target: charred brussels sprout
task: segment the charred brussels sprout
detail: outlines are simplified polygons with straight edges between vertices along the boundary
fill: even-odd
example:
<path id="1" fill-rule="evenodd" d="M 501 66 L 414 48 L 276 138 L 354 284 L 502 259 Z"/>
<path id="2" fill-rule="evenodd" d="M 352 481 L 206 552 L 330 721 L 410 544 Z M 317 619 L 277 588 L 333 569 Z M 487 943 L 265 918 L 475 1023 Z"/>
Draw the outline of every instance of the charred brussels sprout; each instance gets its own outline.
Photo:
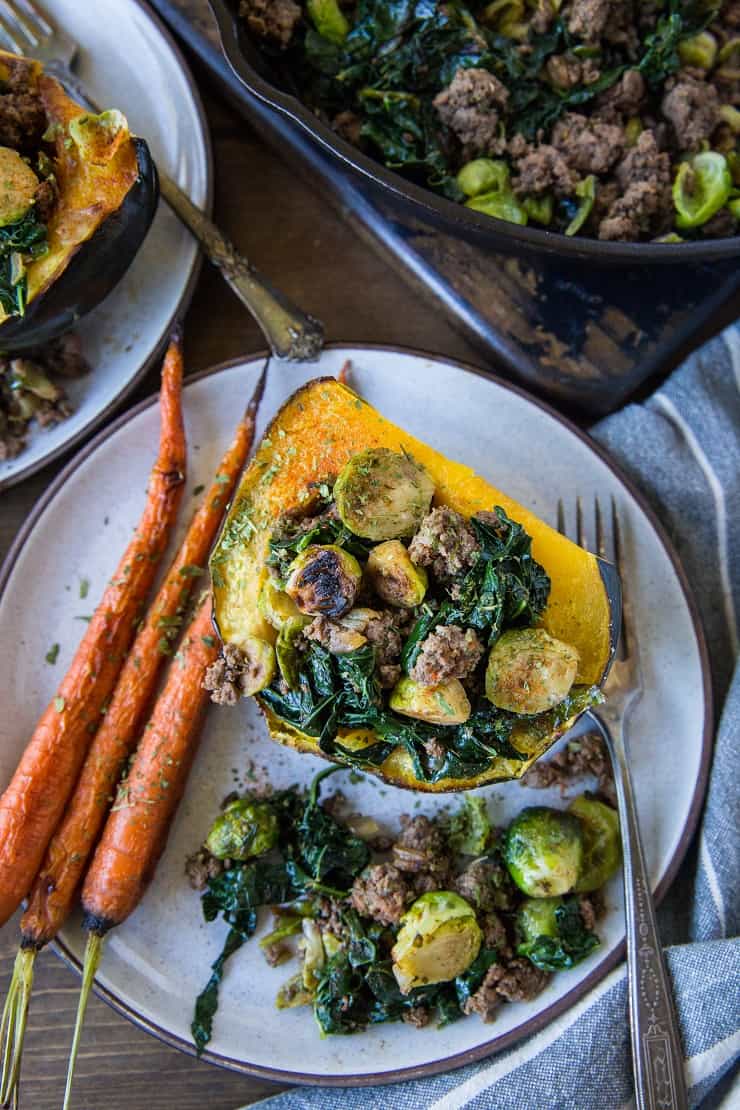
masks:
<path id="1" fill-rule="evenodd" d="M 517 953 L 528 958 L 534 965 L 544 971 L 556 971 L 573 967 L 582 960 L 599 944 L 598 937 L 585 927 L 576 898 L 549 897 L 529 899 L 522 903 L 516 916 L 516 926 L 519 939 Z"/>
<path id="2" fill-rule="evenodd" d="M 530 807 L 523 810 L 510 825 L 505 836 L 503 850 L 504 861 L 516 885 L 529 897 L 540 898 L 563 894 L 573 890 L 580 874 L 583 860 L 583 835 L 580 820 L 571 814 L 546 807 Z"/>
<path id="3" fill-rule="evenodd" d="M 676 226 L 680 229 L 699 227 L 704 224 L 724 206 L 730 195 L 732 187 L 732 179 L 727 162 L 723 155 L 714 151 L 705 151 L 680 164 L 673 185 L 673 199 L 676 212 Z"/>
<path id="4" fill-rule="evenodd" d="M 404 545 L 399 540 L 388 540 L 378 545 L 370 551 L 366 567 L 366 573 L 377 595 L 389 604 L 403 608 L 413 608 L 423 601 L 428 585 L 427 572 L 413 563 Z"/>
<path id="5" fill-rule="evenodd" d="M 415 901 L 402 918 L 395 945 L 392 950 L 393 973 L 403 994 L 407 994 L 416 987 L 452 980 L 466 971 L 478 954 L 482 940 L 482 934 L 471 905 L 458 895 L 447 891 L 435 891 L 423 895 Z"/>
<path id="6" fill-rule="evenodd" d="M 434 491 L 434 483 L 426 470 L 411 457 L 385 448 L 370 448 L 352 457 L 344 466 L 334 486 L 334 494 L 338 511 L 343 523 L 356 535 L 375 541 L 412 536 L 429 510 Z"/>
<path id="7" fill-rule="evenodd" d="M 337 617 L 349 611 L 353 606 L 362 576 L 360 565 L 354 557 L 340 547 L 333 545 L 311 545 L 298 555 L 289 567 L 286 583 L 286 591 L 303 614 Z"/>
<path id="8" fill-rule="evenodd" d="M 263 855 L 272 849 L 277 842 L 279 830 L 278 819 L 272 807 L 266 803 L 254 802 L 247 799 L 237 799 L 230 803 L 214 822 L 205 843 L 207 850 L 214 856 L 220 859 L 231 859 L 241 861 Z"/>
<path id="9" fill-rule="evenodd" d="M 583 841 L 583 856 L 580 872 L 574 889 L 578 892 L 590 892 L 599 889 L 618 869 L 621 859 L 621 848 L 618 813 L 612 808 L 587 793 L 575 798 L 569 807 L 569 812 L 577 817 L 581 822 Z"/>
<path id="10" fill-rule="evenodd" d="M 288 620 L 300 616 L 300 611 L 291 597 L 277 586 L 272 578 L 267 578 L 261 588 L 258 600 L 258 607 L 261 614 L 278 632 Z"/>
<path id="11" fill-rule="evenodd" d="M 485 685 L 486 697 L 498 708 L 514 713 L 532 715 L 547 711 L 562 702 L 573 685 L 579 665 L 579 655 L 573 647 L 551 636 L 543 628 L 505 631 L 491 650 L 486 670 Z"/>
<path id="12" fill-rule="evenodd" d="M 464 723 L 471 715 L 471 706 L 464 688 L 458 679 L 453 678 L 432 686 L 424 686 L 407 677 L 403 677 L 397 684 L 391 693 L 389 702 L 390 708 L 399 714 L 421 720 L 432 724 L 452 726 Z"/>

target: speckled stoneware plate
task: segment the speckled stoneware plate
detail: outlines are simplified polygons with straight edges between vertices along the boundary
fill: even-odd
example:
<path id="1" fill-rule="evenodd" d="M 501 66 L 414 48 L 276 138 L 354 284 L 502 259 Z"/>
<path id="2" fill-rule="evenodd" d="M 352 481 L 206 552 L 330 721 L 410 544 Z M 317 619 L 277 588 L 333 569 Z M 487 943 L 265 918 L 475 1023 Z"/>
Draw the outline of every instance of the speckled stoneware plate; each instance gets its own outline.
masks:
<path id="1" fill-rule="evenodd" d="M 77 0 L 44 0 L 44 9 L 81 44 L 77 73 L 98 104 L 119 107 L 126 115 L 133 132 L 147 139 L 155 159 L 185 190 L 197 205 L 210 212 L 212 173 L 210 144 L 200 99 L 179 50 L 152 11 L 138 0 L 99 0 L 81 5 Z M 144 244 L 122 282 L 98 308 L 80 323 L 79 332 L 92 373 L 64 385 L 75 411 L 69 418 L 46 430 L 32 425 L 26 448 L 16 459 L 0 463 L 0 491 L 29 475 L 74 445 L 105 418 L 144 374 L 160 350 L 175 316 L 192 293 L 200 258 L 196 242 L 162 202 Z"/>
<path id="2" fill-rule="evenodd" d="M 505 385 L 426 355 L 367 348 L 327 350 L 318 365 L 273 364 L 260 416 L 262 427 L 292 390 L 317 374 L 336 374 L 347 356 L 353 360 L 353 384 L 378 409 L 451 457 L 463 460 L 546 519 L 553 520 L 557 497 L 615 496 L 624 523 L 629 586 L 639 618 L 646 693 L 635 712 L 633 764 L 647 855 L 654 884 L 663 891 L 674 875 L 696 822 L 708 764 L 710 711 L 705 653 L 693 608 L 670 550 L 640 501 L 586 439 L 546 409 Z M 148 402 L 119 419 L 74 459 L 39 505 L 0 575 L 0 787 L 8 780 L 26 740 L 71 657 L 81 631 L 79 619 L 91 611 L 138 519 L 158 434 L 157 406 Z M 207 1059 L 233 1068 L 288 1081 L 352 1084 L 380 1082 L 446 1069 L 490 1053 L 550 1021 L 590 987 L 617 961 L 623 934 L 620 882 L 615 878 L 608 890 L 609 911 L 601 929 L 603 945 L 580 967 L 558 975 L 534 1003 L 505 1005 L 492 1026 L 471 1017 L 442 1030 L 383 1025 L 358 1036 L 321 1038 L 308 1010 L 275 1011 L 274 995 L 291 970 L 267 967 L 254 942 L 244 947 L 230 963 Z M 172 1044 L 191 1052 L 189 1026 L 193 1002 L 224 939 L 224 927 L 203 923 L 198 899 L 182 874 L 185 857 L 199 846 L 224 795 L 254 777 L 280 785 L 309 782 L 320 762 L 271 744 L 251 703 L 232 709 L 210 710 L 192 778 L 156 877 L 137 913 L 109 937 L 97 985 L 99 992 L 124 1014 Z M 240 410 L 256 381 L 261 359 L 220 367 L 187 386 L 186 406 L 190 461 L 188 493 L 211 478 Z M 352 783 L 345 774 L 333 781 L 349 794 L 354 808 L 373 815 L 393 829 L 404 811 L 436 812 L 451 799 L 427 799 L 368 780 Z M 508 784 L 484 790 L 495 824 L 501 824 L 526 804 L 549 800 L 547 794 Z M 61 935 L 61 951 L 77 966 L 83 949 L 77 920 Z M 53 642 L 62 646 L 54 666 L 44 660 Z M 80 581 L 90 581 L 88 597 L 80 599 Z"/>

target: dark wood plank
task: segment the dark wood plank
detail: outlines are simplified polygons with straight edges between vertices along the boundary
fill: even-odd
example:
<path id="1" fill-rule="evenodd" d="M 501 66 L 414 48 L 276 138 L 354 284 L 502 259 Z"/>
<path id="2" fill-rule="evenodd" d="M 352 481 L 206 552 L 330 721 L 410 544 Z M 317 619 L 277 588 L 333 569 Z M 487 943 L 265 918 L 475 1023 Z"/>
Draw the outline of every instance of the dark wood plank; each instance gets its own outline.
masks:
<path id="1" fill-rule="evenodd" d="M 302 183 L 291 168 L 266 149 L 204 85 L 216 159 L 216 218 L 248 256 L 298 301 L 326 322 L 328 339 L 405 344 L 471 360 L 472 350 L 426 302 L 412 294 L 406 284 L 352 234 L 331 207 Z M 233 1110 L 279 1089 L 269 1084 L 209 1067 L 173 1050 L 134 1027 L 98 999 L 91 1000 L 78 1069 L 74 1103 L 77 1110 L 201 1110 Z M 23 1080 L 23 1110 L 55 1110 L 60 1105 L 79 980 L 51 951 L 40 955 L 30 1020 Z M 190 372 L 263 347 L 258 329 L 214 272 L 204 269 L 186 323 L 186 355 Z M 32 507 L 61 468 L 59 462 L 0 496 L 0 558 L 4 557 Z M 10 975 L 17 936 L 13 923 L 0 930 L 0 989 L 3 993 Z M 132 400 L 146 397 L 157 385 L 154 370 Z"/>

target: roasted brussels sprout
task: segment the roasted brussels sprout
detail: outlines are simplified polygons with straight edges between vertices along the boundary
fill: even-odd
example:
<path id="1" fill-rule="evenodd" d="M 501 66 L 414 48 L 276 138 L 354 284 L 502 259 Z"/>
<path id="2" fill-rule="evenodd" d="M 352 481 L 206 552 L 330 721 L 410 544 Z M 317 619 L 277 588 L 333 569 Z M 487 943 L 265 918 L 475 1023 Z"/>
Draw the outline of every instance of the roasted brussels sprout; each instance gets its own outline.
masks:
<path id="1" fill-rule="evenodd" d="M 294 601 L 285 591 L 280 589 L 272 578 L 268 577 L 261 588 L 258 600 L 258 607 L 261 614 L 275 629 L 280 630 L 287 620 L 300 616 L 300 611 Z"/>
<path id="2" fill-rule="evenodd" d="M 356 535 L 375 541 L 412 536 L 428 512 L 434 492 L 434 484 L 428 472 L 410 456 L 385 448 L 370 448 L 350 458 L 343 468 L 334 486 L 334 494 L 338 511 L 343 523 Z"/>
<path id="3" fill-rule="evenodd" d="M 407 677 L 402 677 L 390 694 L 389 707 L 399 714 L 421 720 L 432 724 L 452 726 L 464 723 L 471 714 L 471 706 L 464 688 L 458 679 L 453 678 L 432 686 L 424 686 Z"/>
<path id="4" fill-rule="evenodd" d="M 517 886 L 530 897 L 539 898 L 563 894 L 573 890 L 580 874 L 583 857 L 583 836 L 581 822 L 572 814 L 546 807 L 530 807 L 523 810 L 514 820 L 505 834 L 503 846 L 503 857 L 510 874 Z"/>
<path id="5" fill-rule="evenodd" d="M 583 854 L 580 872 L 574 889 L 578 892 L 589 892 L 599 889 L 617 870 L 621 861 L 621 846 L 618 813 L 612 808 L 586 792 L 572 801 L 569 807 L 569 813 L 573 814 L 581 821 L 583 842 Z"/>
<path id="6" fill-rule="evenodd" d="M 349 23 L 336 0 L 307 0 L 307 9 L 310 17 L 318 33 L 325 39 L 337 45 L 341 45 L 349 32 Z"/>
<path id="7" fill-rule="evenodd" d="M 286 591 L 302 613 L 338 617 L 348 612 L 353 606 L 362 576 L 360 565 L 352 555 L 336 545 L 310 545 L 296 557 L 289 567 L 286 583 Z"/>
<path id="8" fill-rule="evenodd" d="M 573 647 L 551 636 L 543 628 L 505 631 L 490 652 L 485 679 L 486 696 L 497 708 L 520 714 L 536 714 L 547 711 L 563 701 L 574 682 L 579 664 L 579 655 Z"/>
<path id="9" fill-rule="evenodd" d="M 723 207 L 729 198 L 732 187 L 732 179 L 728 163 L 723 155 L 715 151 L 704 151 L 697 154 L 691 159 L 680 164 L 673 185 L 673 199 L 676 210 L 676 226 L 681 229 L 692 228 L 703 225 Z"/>
<path id="10" fill-rule="evenodd" d="M 274 647 L 267 641 L 257 636 L 251 636 L 234 643 L 242 655 L 241 680 L 242 695 L 246 697 L 252 696 L 269 686 L 275 675 L 276 664 Z"/>
<path id="11" fill-rule="evenodd" d="M 427 572 L 413 563 L 404 545 L 399 540 L 388 540 L 378 545 L 370 551 L 366 567 L 366 573 L 377 595 L 389 604 L 403 608 L 413 608 L 423 601 L 428 585 Z"/>
<path id="12" fill-rule="evenodd" d="M 251 801 L 247 799 L 236 799 L 227 806 L 214 822 L 204 845 L 212 855 L 220 859 L 230 859 L 242 861 L 265 854 L 273 848 L 277 842 L 279 830 L 278 820 L 274 810 L 268 803 Z"/>
<path id="13" fill-rule="evenodd" d="M 28 210 L 34 201 L 39 182 L 34 172 L 17 151 L 7 147 L 0 147 L 0 226 L 16 223 Z"/>
<path id="14" fill-rule="evenodd" d="M 598 937 L 585 927 L 576 898 L 549 897 L 529 899 L 520 905 L 516 919 L 516 926 L 519 937 L 517 953 L 528 958 L 534 965 L 544 971 L 555 971 L 573 967 L 587 956 L 599 943 Z"/>
<path id="15" fill-rule="evenodd" d="M 393 972 L 402 993 L 407 994 L 415 987 L 452 980 L 466 971 L 478 954 L 482 940 L 482 934 L 471 905 L 458 895 L 448 891 L 434 891 L 423 895 L 416 900 L 402 918 L 395 945 L 392 950 Z"/>
<path id="16" fill-rule="evenodd" d="M 299 676 L 298 653 L 296 647 L 297 641 L 306 625 L 312 621 L 310 617 L 299 615 L 285 621 L 279 633 L 275 646 L 275 651 L 278 667 L 285 682 L 290 689 L 295 689 L 299 684 Z"/>

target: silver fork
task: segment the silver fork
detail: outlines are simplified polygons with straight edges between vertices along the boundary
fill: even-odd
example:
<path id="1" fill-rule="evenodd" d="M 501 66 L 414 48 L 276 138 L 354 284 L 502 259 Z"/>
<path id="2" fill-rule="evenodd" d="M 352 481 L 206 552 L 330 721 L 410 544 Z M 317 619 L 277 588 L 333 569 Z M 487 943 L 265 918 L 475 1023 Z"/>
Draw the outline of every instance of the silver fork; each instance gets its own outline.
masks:
<path id="1" fill-rule="evenodd" d="M 643 692 L 638 643 L 625 573 L 623 545 L 616 505 L 612 497 L 610 527 L 606 526 L 598 497 L 594 505 L 594 529 L 597 554 L 615 565 L 622 583 L 622 620 L 617 652 L 604 688 L 606 702 L 589 712 L 605 741 L 613 765 L 622 839 L 627 949 L 628 993 L 636 1099 L 638 1110 L 688 1110 L 680 1033 L 662 951 L 642 844 L 626 747 L 628 727 L 632 712 Z M 576 500 L 576 542 L 588 550 L 582 501 Z M 564 504 L 558 501 L 557 530 L 567 536 Z"/>
<path id="2" fill-rule="evenodd" d="M 290 360 L 311 360 L 317 358 L 323 345 L 323 326 L 318 320 L 302 311 L 260 274 L 222 233 L 191 201 L 175 182 L 159 168 L 160 193 L 182 222 L 199 242 L 209 260 L 217 267 L 228 284 L 257 321 L 275 357 Z M 35 0 L 0 0 L 0 43 L 13 52 L 35 58 L 87 107 L 98 110 L 72 71 L 78 54 L 78 45 L 70 35 L 56 26 Z"/>

